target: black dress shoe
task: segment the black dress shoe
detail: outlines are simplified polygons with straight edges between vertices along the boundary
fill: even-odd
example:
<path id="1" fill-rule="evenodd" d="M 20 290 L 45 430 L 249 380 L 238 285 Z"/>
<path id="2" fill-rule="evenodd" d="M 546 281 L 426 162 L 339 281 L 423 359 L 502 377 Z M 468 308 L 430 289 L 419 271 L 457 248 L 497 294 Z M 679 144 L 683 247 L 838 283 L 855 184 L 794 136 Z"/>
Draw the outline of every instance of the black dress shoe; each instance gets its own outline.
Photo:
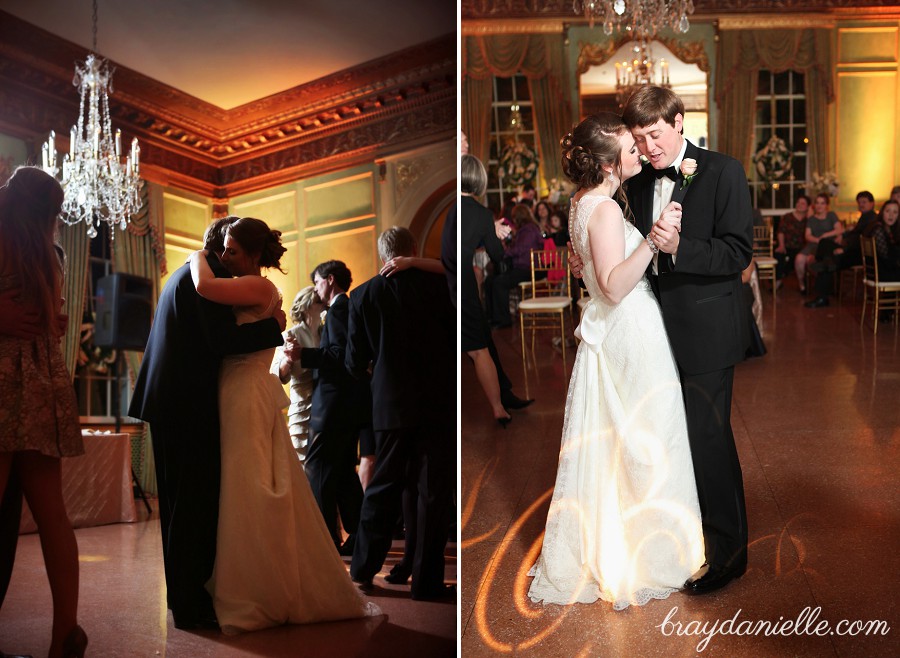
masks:
<path id="1" fill-rule="evenodd" d="M 371 577 L 367 579 L 352 579 L 354 583 L 356 583 L 361 591 L 365 593 L 369 593 L 375 590 L 375 586 Z"/>
<path id="2" fill-rule="evenodd" d="M 522 399 L 510 392 L 510 393 L 501 396 L 501 402 L 504 408 L 508 410 L 516 410 L 524 408 L 532 404 L 535 400 L 531 399 Z"/>
<path id="3" fill-rule="evenodd" d="M 706 563 L 697 573 L 685 582 L 684 587 L 685 593 L 691 595 L 696 595 L 705 594 L 719 589 L 727 585 L 730 581 L 741 577 L 746 571 L 746 565 L 735 566 L 731 567 L 711 567 Z"/>
<path id="4" fill-rule="evenodd" d="M 827 297 L 818 297 L 811 301 L 804 304 L 805 308 L 816 308 L 825 307 L 829 306 L 829 301 Z"/>
<path id="5" fill-rule="evenodd" d="M 384 577 L 385 581 L 391 584 L 400 585 L 406 584 L 411 574 L 411 568 L 406 566 L 401 562 L 394 566 L 388 575 Z"/>

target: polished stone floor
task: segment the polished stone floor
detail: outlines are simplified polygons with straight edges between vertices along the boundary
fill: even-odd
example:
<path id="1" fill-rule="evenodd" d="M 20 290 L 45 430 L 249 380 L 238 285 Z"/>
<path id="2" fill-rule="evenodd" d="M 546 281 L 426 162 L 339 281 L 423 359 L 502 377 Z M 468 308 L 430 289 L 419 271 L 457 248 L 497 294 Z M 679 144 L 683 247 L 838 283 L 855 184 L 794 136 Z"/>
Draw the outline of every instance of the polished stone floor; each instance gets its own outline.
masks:
<path id="1" fill-rule="evenodd" d="M 566 606 L 532 604 L 527 598 L 528 570 L 538 554 L 556 470 L 567 383 L 575 351 L 569 351 L 566 365 L 546 334 L 539 336 L 538 355 L 528 371 L 528 388 L 536 403 L 517 413 L 506 431 L 495 424 L 467 359 L 462 366 L 461 558 L 462 564 L 461 644 L 463 656 L 513 655 L 522 656 L 737 656 L 856 657 L 900 655 L 900 601 L 897 584 L 900 569 L 900 363 L 900 334 L 893 324 L 882 322 L 875 338 L 870 319 L 861 329 L 859 300 L 820 309 L 805 309 L 795 281 L 788 281 L 779 292 L 774 314 L 767 294 L 764 333 L 768 354 L 736 366 L 732 422 L 743 469 L 750 530 L 749 568 L 745 576 L 722 590 L 699 598 L 675 593 L 669 599 L 615 613 L 607 603 Z M 493 333 L 505 367 L 521 396 L 526 390 L 516 327 Z M 723 623 L 738 616 L 733 626 L 746 633 L 711 636 L 703 645 L 702 624 Z M 757 622 L 781 623 L 801 617 L 802 633 L 768 633 Z M 891 628 L 885 636 L 874 626 L 850 626 L 881 621 Z"/>
<path id="2" fill-rule="evenodd" d="M 225 636 L 216 631 L 183 631 L 175 629 L 166 608 L 159 523 L 155 510 L 148 520 L 146 511 L 139 505 L 140 522 L 76 529 L 80 560 L 80 622 L 89 636 L 88 655 L 97 657 L 194 658 L 283 657 L 287 658 L 455 656 L 457 644 L 457 607 L 454 603 L 411 601 L 408 586 L 388 585 L 382 578 L 402 556 L 402 541 L 395 541 L 382 573 L 375 579 L 376 588 L 369 598 L 382 608 L 382 617 L 307 625 L 284 626 L 235 636 Z M 52 620 L 50 594 L 37 534 L 22 535 L 9 592 L 0 612 L 0 650 L 24 652 L 46 657 Z M 445 552 L 447 582 L 456 582 L 456 543 L 451 543 Z"/>

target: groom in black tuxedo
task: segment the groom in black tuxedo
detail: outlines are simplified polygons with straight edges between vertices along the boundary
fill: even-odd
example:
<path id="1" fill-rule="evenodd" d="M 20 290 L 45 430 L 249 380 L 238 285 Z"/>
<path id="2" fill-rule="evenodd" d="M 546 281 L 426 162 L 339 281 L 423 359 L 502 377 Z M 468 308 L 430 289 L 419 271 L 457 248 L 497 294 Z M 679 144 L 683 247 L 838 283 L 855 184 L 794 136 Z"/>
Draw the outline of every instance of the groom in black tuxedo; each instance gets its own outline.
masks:
<path id="1" fill-rule="evenodd" d="M 387 582 L 403 582 L 412 574 L 411 596 L 417 600 L 453 598 L 453 591 L 444 586 L 444 551 L 453 514 L 452 498 L 455 482 L 456 448 L 456 316 L 444 275 L 408 268 L 387 276 L 377 275 L 354 290 L 350 298 L 350 340 L 346 360 L 347 368 L 360 377 L 367 377 L 370 367 L 376 449 L 375 473 L 366 489 L 350 572 L 353 579 L 367 587 L 381 568 L 391 544 L 393 528 L 404 496 L 404 516 L 407 532 L 403 568 L 391 572 Z M 391 227 L 378 238 L 378 251 L 382 261 L 416 254 L 416 240 L 407 228 Z"/>
<path id="2" fill-rule="evenodd" d="M 189 263 L 174 272 L 160 294 L 148 342 L 132 396 L 129 415 L 150 422 L 157 480 L 167 599 L 177 629 L 216 628 L 212 599 L 204 587 L 214 568 L 219 507 L 220 460 L 218 388 L 219 365 L 225 355 L 247 353 L 282 345 L 286 318 L 280 308 L 272 318 L 238 326 L 231 306 L 217 304 L 200 297 L 193 285 Z M 237 217 L 227 217 L 210 224 L 205 235 L 205 248 L 209 251 L 208 262 L 217 277 L 231 276 L 215 255 L 224 251 L 225 231 Z"/>
<path id="3" fill-rule="evenodd" d="M 730 422 L 734 365 L 743 360 L 749 340 L 740 273 L 748 266 L 752 253 L 752 209 L 744 168 L 733 158 L 697 147 L 683 139 L 684 105 L 671 90 L 645 85 L 630 98 L 622 114 L 641 152 L 651 163 L 626 183 L 627 198 L 637 227 L 659 251 L 651 265 L 651 285 L 658 298 L 683 387 L 689 437 L 703 525 L 706 565 L 685 583 L 686 593 L 699 594 L 717 589 L 746 572 L 748 535 L 741 469 Z M 658 218 L 668 211 L 681 212 L 680 232 Z"/>

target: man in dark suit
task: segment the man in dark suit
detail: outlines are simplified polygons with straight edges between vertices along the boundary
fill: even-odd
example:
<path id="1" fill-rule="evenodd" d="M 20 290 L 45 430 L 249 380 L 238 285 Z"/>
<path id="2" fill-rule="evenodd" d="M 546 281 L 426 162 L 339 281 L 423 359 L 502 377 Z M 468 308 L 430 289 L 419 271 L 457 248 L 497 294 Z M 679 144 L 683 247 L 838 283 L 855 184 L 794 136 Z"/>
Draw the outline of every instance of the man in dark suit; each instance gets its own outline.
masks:
<path id="1" fill-rule="evenodd" d="M 740 274 L 749 264 L 752 253 L 752 209 L 744 170 L 738 161 L 725 155 L 697 148 L 683 138 L 684 105 L 677 95 L 662 87 L 644 86 L 627 102 L 623 115 L 640 151 L 651 163 L 627 183 L 627 197 L 637 227 L 659 251 L 652 264 L 651 283 L 661 305 L 664 322 L 681 377 L 694 470 L 697 483 L 705 543 L 706 565 L 685 584 L 687 593 L 698 594 L 716 590 L 746 572 L 748 536 L 741 469 L 730 422 L 734 365 L 743 360 L 749 341 Z M 656 221 L 667 212 L 680 213 L 680 232 L 667 222 Z"/>
<path id="2" fill-rule="evenodd" d="M 215 560 L 219 496 L 220 460 L 218 394 L 218 373 L 224 355 L 246 353 L 281 345 L 286 318 L 280 309 L 273 318 L 238 326 L 231 307 L 200 298 L 195 289 L 187 263 L 174 272 L 161 292 L 128 415 L 150 422 L 158 488 L 160 519 L 168 603 L 177 629 L 216 627 L 212 601 L 204 586 L 211 575 Z M 237 217 L 226 217 L 208 226 L 204 247 L 210 251 L 209 263 L 217 277 L 231 276 L 214 254 L 223 252 L 225 230 Z"/>
<path id="3" fill-rule="evenodd" d="M 349 299 L 346 293 L 352 282 L 351 272 L 342 261 L 331 260 L 318 265 L 311 275 L 317 295 L 327 304 L 328 308 L 318 348 L 301 348 L 299 357 L 302 367 L 314 369 L 314 384 L 310 416 L 311 441 L 305 463 L 305 471 L 326 524 L 336 545 L 344 555 L 352 552 L 363 496 L 361 484 L 356 472 L 357 448 L 361 429 L 371 422 L 371 398 L 367 383 L 351 376 L 344 365 L 348 336 Z M 342 547 L 338 515 L 349 536 L 346 545 Z"/>
<path id="4" fill-rule="evenodd" d="M 444 584 L 444 551 L 453 514 L 452 497 L 455 480 L 456 450 L 456 319 L 445 276 L 409 268 L 386 277 L 377 275 L 354 290 L 350 299 L 350 341 L 346 361 L 348 369 L 364 378 L 370 367 L 376 449 L 375 473 L 367 487 L 350 572 L 353 579 L 367 587 L 381 568 L 391 544 L 392 532 L 405 488 L 411 505 L 406 505 L 407 544 L 404 560 L 411 560 L 412 598 L 421 600 L 452 597 L 453 593 Z M 397 256 L 414 256 L 417 242 L 407 228 L 393 227 L 384 232 L 378 240 L 379 257 L 385 262 Z"/>

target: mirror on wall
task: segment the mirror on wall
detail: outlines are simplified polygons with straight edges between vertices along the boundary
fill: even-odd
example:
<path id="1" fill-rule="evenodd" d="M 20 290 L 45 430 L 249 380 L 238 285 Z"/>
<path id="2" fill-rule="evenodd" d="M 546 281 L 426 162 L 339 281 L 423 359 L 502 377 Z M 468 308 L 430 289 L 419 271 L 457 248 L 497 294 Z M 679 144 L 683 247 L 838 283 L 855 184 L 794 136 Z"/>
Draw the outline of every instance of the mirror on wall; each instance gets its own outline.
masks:
<path id="1" fill-rule="evenodd" d="M 685 103 L 684 135 L 693 143 L 703 148 L 708 148 L 708 87 L 707 74 L 698 63 L 688 63 L 680 58 L 663 42 L 655 40 L 648 44 L 647 53 L 654 62 L 655 81 L 659 83 L 662 75 L 666 75 L 673 89 Z M 624 103 L 621 94 L 617 94 L 617 78 L 624 82 L 628 67 L 641 55 L 637 42 L 630 41 L 620 46 L 608 60 L 605 52 L 592 57 L 590 46 L 584 49 L 580 60 L 589 65 L 579 78 L 579 89 L 581 117 L 601 111 L 621 113 L 620 101 Z M 684 49 L 696 53 L 698 48 L 689 46 Z"/>

